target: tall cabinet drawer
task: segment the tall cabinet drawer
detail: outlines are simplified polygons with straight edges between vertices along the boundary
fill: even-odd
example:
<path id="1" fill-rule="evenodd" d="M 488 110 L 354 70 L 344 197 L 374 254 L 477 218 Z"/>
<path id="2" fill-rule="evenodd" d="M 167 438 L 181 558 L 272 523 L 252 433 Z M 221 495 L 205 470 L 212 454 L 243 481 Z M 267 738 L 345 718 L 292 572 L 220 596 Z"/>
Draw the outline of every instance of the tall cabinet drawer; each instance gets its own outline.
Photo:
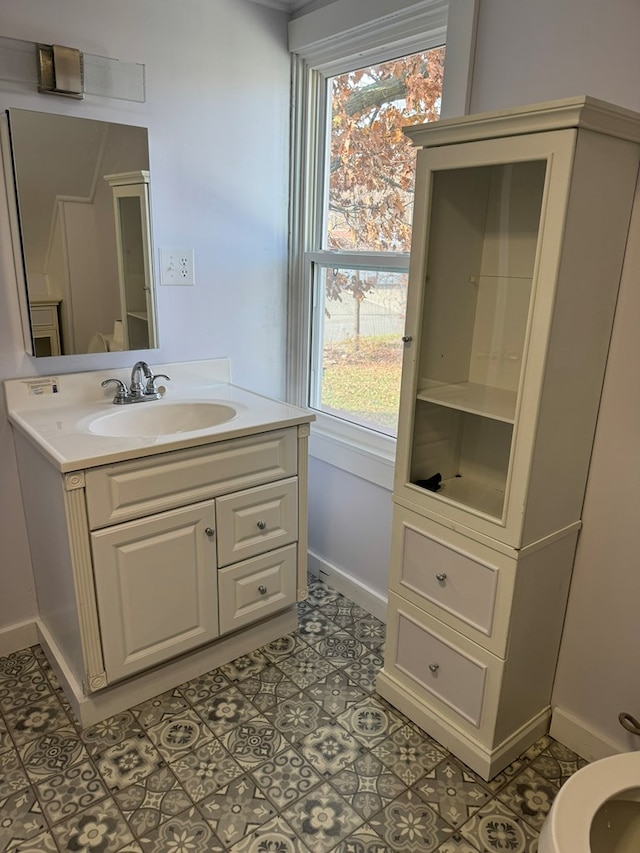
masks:
<path id="1" fill-rule="evenodd" d="M 425 698 L 437 713 L 449 715 L 453 712 L 458 717 L 458 724 L 472 732 L 492 725 L 492 708 L 488 707 L 493 695 L 489 688 L 500 683 L 503 662 L 446 626 L 431 618 L 409 603 L 390 593 L 390 601 L 393 605 L 387 630 L 387 653 L 385 659 L 385 669 Z"/>
<path id="2" fill-rule="evenodd" d="M 218 536 L 218 565 L 222 567 L 291 543 L 297 540 L 298 514 L 298 490 L 296 477 L 262 486 L 219 498 L 216 502 L 216 513 Z"/>
<path id="3" fill-rule="evenodd" d="M 499 656 L 506 657 L 509 607 L 515 575 L 513 559 L 468 537 L 446 528 L 399 506 L 394 513 L 390 586 L 394 591 Z"/>

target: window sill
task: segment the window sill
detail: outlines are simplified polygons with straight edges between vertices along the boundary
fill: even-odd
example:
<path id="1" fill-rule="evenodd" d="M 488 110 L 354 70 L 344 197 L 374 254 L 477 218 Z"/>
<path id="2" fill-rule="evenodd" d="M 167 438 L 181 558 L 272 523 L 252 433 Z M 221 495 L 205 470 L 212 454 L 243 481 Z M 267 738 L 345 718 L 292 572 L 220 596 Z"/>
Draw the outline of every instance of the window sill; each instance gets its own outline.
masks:
<path id="1" fill-rule="evenodd" d="M 396 448 L 396 439 L 346 422 L 316 411 L 316 421 L 312 426 L 308 453 L 313 457 L 379 486 L 392 491 Z"/>

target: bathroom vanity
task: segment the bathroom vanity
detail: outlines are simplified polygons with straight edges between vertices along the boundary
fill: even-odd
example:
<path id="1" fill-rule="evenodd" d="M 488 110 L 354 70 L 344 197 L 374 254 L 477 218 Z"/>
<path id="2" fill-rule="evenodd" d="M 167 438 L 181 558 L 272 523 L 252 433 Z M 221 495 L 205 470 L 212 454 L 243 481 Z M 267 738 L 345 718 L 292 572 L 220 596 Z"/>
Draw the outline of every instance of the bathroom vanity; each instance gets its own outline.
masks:
<path id="1" fill-rule="evenodd" d="M 209 670 L 293 630 L 297 623 L 296 602 L 306 597 L 306 508 L 309 412 L 230 385 L 227 360 L 218 360 L 154 366 L 154 372 L 170 376 L 163 399 L 126 406 L 113 406 L 113 389 L 101 389 L 104 379 L 128 380 L 128 371 L 116 370 L 6 381 L 8 415 L 13 428 L 39 608 L 38 630 L 41 642 L 84 726 Z"/>

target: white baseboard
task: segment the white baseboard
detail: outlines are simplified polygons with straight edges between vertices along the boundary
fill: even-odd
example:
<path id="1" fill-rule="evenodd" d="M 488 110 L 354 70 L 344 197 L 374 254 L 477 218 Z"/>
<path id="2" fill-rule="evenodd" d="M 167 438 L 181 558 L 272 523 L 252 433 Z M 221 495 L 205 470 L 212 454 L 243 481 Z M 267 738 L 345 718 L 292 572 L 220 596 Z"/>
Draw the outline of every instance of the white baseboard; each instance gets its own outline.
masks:
<path id="1" fill-rule="evenodd" d="M 377 618 L 386 623 L 387 604 L 387 598 L 328 561 L 309 550 L 308 555 L 308 569 L 314 575 L 325 581 L 334 589 L 347 597 L 368 611 Z"/>
<path id="2" fill-rule="evenodd" d="M 16 624 L 0 630 L 0 658 L 34 645 L 38 643 L 38 636 L 36 624 L 36 620 L 30 620 Z"/>
<path id="3" fill-rule="evenodd" d="M 609 738 L 588 727 L 586 723 L 563 709 L 555 707 L 552 713 L 551 723 L 549 732 L 552 737 L 590 762 L 626 751 L 625 747 L 614 742 Z"/>

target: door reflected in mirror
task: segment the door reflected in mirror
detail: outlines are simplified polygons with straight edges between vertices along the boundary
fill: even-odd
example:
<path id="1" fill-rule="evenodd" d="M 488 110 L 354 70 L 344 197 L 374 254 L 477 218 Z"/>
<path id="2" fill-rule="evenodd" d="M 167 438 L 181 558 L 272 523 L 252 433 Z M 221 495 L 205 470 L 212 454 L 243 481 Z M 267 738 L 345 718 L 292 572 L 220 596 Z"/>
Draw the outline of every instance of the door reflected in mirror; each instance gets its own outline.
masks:
<path id="1" fill-rule="evenodd" d="M 24 264 L 29 320 L 34 355 L 44 356 L 154 348 L 158 347 L 149 200 L 149 163 L 147 128 L 10 108 L 8 116 L 22 256 Z"/>

